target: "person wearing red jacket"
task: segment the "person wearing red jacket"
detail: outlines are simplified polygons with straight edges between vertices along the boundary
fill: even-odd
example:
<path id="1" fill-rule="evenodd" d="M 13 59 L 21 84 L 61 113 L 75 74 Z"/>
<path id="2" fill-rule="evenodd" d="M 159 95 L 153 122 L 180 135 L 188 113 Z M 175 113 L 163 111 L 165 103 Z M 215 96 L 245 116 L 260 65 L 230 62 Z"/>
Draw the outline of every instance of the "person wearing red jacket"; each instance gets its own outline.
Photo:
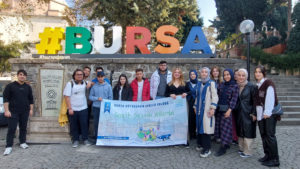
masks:
<path id="1" fill-rule="evenodd" d="M 141 68 L 137 69 L 136 70 L 136 78 L 131 82 L 131 86 L 133 93 L 133 101 L 146 101 L 150 100 L 150 83 L 147 78 L 143 78 L 143 69 L 139 69 Z"/>

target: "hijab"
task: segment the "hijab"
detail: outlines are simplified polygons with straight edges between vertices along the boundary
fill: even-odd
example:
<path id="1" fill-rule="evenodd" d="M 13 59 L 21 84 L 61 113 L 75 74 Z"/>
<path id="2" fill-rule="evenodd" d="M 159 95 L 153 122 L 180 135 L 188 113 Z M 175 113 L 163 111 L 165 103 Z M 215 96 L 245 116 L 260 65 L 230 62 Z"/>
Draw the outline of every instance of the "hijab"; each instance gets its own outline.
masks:
<path id="1" fill-rule="evenodd" d="M 190 82 L 194 84 L 197 84 L 198 80 L 198 75 L 196 70 L 190 70 L 189 75 Z M 191 77 L 190 77 L 192 72 L 194 72 L 196 76 L 196 78 L 195 79 L 191 79 Z"/>
<path id="2" fill-rule="evenodd" d="M 210 79 L 210 69 L 208 67 L 204 67 L 200 69 L 200 72 L 205 69 L 207 72 L 208 73 L 206 78 L 199 77 L 201 78 L 201 82 L 204 83 L 208 82 Z M 201 74 L 200 75 L 201 77 Z"/>
<path id="3" fill-rule="evenodd" d="M 241 69 L 238 70 L 238 72 L 244 72 L 246 76 L 246 77 L 245 81 L 241 83 L 237 81 L 237 83 L 239 86 L 239 91 L 240 95 L 241 93 L 246 85 L 247 85 L 248 81 L 247 78 L 248 80 L 248 73 L 246 69 L 241 68 Z"/>
<path id="4" fill-rule="evenodd" d="M 236 82 L 234 78 L 234 73 L 232 69 L 228 69 L 228 68 L 224 70 L 223 73 L 223 79 L 226 87 L 226 85 L 231 85 L 236 84 Z M 229 82 L 225 81 L 224 77 L 224 73 L 225 71 L 229 72 L 229 73 L 231 77 L 230 81 Z"/>

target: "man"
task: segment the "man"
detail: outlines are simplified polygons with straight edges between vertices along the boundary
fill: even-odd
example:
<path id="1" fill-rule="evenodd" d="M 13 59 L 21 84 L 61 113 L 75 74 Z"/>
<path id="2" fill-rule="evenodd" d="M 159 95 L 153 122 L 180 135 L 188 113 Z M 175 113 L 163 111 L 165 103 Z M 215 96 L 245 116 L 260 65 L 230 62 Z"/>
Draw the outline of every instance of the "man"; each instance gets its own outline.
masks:
<path id="1" fill-rule="evenodd" d="M 64 90 L 63 94 L 65 98 L 68 109 L 70 125 L 70 131 L 72 138 L 73 143 L 72 147 L 76 149 L 79 145 L 79 136 L 81 133 L 82 137 L 83 142 L 84 140 L 84 145 L 89 146 L 90 144 L 88 140 L 88 111 L 86 95 L 87 89 L 87 83 L 83 80 L 84 74 L 84 72 L 80 69 L 76 69 L 73 74 L 72 79 L 70 82 L 68 82 Z"/>
<path id="2" fill-rule="evenodd" d="M 136 69 L 136 78 L 132 81 L 131 86 L 133 93 L 133 101 L 145 101 L 150 100 L 150 84 L 148 80 L 149 79 L 143 78 L 144 74 L 143 73 L 143 69 Z"/>
<path id="3" fill-rule="evenodd" d="M 159 68 L 152 74 L 151 78 L 150 91 L 150 95 L 153 100 L 163 98 L 165 97 L 165 93 L 167 85 L 172 79 L 172 72 L 167 70 L 167 62 L 165 61 L 160 61 L 159 66 Z"/>
<path id="4" fill-rule="evenodd" d="M 84 76 L 84 80 L 86 81 L 90 81 L 89 75 L 90 77 L 91 68 L 87 66 L 83 68 Z"/>
<path id="5" fill-rule="evenodd" d="M 102 67 L 97 67 L 96 70 L 96 76 L 98 72 L 103 72 L 104 74 L 104 71 Z M 98 77 L 97 77 L 92 80 L 93 84 L 97 83 L 98 81 Z M 110 82 L 109 79 L 105 77 L 104 79 L 110 86 Z"/>
<path id="6" fill-rule="evenodd" d="M 101 72 L 97 72 L 97 81 L 93 86 L 90 91 L 89 99 L 93 102 L 92 106 L 92 110 L 94 119 L 94 133 L 97 141 L 98 127 L 100 112 L 101 100 L 106 99 L 112 100 L 113 98 L 112 89 L 110 85 L 105 81 L 105 75 L 103 71 L 99 71 Z"/>
<path id="7" fill-rule="evenodd" d="M 17 78 L 18 80 L 7 85 L 3 93 L 5 114 L 4 114 L 8 119 L 8 129 L 6 141 L 6 148 L 3 155 L 9 155 L 12 151 L 13 141 L 18 123 L 19 123 L 19 139 L 21 148 L 26 149 L 29 147 L 26 143 L 26 137 L 28 117 L 33 115 L 33 101 L 32 88 L 26 82 L 27 72 L 24 70 L 19 70 L 17 73 Z"/>

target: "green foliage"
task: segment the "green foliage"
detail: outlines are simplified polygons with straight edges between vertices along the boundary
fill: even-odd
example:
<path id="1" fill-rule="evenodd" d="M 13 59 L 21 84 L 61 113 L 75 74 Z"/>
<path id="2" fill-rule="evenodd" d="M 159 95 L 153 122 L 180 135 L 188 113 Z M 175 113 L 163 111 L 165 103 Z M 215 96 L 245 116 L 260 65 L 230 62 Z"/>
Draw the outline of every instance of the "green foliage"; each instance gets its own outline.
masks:
<path id="1" fill-rule="evenodd" d="M 299 2 L 295 5 L 292 16 L 292 22 L 296 25 L 292 28 L 287 44 L 287 52 L 290 53 L 299 53 L 300 51 L 300 18 L 300 4 Z"/>
<path id="2" fill-rule="evenodd" d="M 275 36 L 272 36 L 262 41 L 262 48 L 268 48 L 274 46 L 278 44 L 280 44 L 280 39 L 279 38 Z"/>
<path id="3" fill-rule="evenodd" d="M 262 24 L 262 23 L 266 17 L 266 12 L 268 5 L 267 0 L 215 0 L 217 9 L 218 19 L 216 19 L 212 22 L 214 27 L 218 29 L 219 34 L 217 39 L 219 40 L 223 40 L 228 36 L 229 36 L 233 33 L 238 33 L 239 31 L 239 24 L 245 19 L 250 19 L 254 22 L 256 27 L 260 29 Z"/>
<path id="4" fill-rule="evenodd" d="M 232 34 L 229 36 L 216 46 L 218 50 L 219 49 L 221 50 L 225 50 L 227 49 L 241 44 L 242 42 L 242 38 L 241 33 L 237 34 L 233 33 L 235 34 Z"/>
<path id="5" fill-rule="evenodd" d="M 26 43 L 14 42 L 10 44 L 6 45 L 1 41 L 0 42 L 0 74 L 1 74 L 6 71 L 10 71 L 11 67 L 10 63 L 9 65 L 8 59 L 12 58 L 16 58 L 19 57 L 23 49 L 24 50 L 28 50 L 29 44 L 30 43 Z"/>
<path id="6" fill-rule="evenodd" d="M 264 52 L 259 48 L 251 48 L 250 52 L 251 58 L 255 59 L 256 62 L 261 62 L 261 64 L 267 64 L 271 67 L 275 67 L 275 69 L 280 70 L 280 69 L 285 70 L 294 70 L 299 69 L 300 65 L 300 53 L 279 55 L 269 54 Z M 246 51 L 245 52 L 246 54 Z"/>
<path id="7" fill-rule="evenodd" d="M 185 23 L 183 27 L 178 34 L 182 34 L 181 45 L 184 45 L 185 42 L 192 27 L 193 26 L 203 26 L 203 22 L 202 18 L 199 18 L 199 13 L 197 16 L 198 20 L 196 21 L 193 19 L 189 17 L 191 16 L 183 16 L 183 22 Z M 200 13 L 200 12 L 201 11 L 197 12 Z"/>

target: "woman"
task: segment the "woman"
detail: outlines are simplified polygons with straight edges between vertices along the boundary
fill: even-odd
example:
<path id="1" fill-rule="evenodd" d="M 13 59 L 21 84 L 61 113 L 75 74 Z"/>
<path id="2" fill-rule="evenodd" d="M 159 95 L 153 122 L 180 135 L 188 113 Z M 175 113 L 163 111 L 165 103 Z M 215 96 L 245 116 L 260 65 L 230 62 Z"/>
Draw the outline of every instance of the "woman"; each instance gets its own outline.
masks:
<path id="1" fill-rule="evenodd" d="M 264 66 L 258 66 L 255 70 L 255 78 L 257 82 L 258 90 L 255 96 L 255 103 L 257 114 L 257 119 L 260 133 L 262 140 L 265 157 L 258 159 L 263 165 L 271 167 L 280 165 L 279 160 L 277 141 L 275 134 L 276 132 L 276 125 L 277 119 L 280 119 L 280 116 L 272 114 L 272 109 L 273 111 L 274 106 L 278 104 L 278 100 L 277 97 L 274 83 L 270 79 L 266 79 L 266 72 Z"/>
<path id="2" fill-rule="evenodd" d="M 180 68 L 174 68 L 172 72 L 172 81 L 167 85 L 165 95 L 167 97 L 173 97 L 171 98 L 176 99 L 176 96 L 181 95 L 183 99 L 184 98 L 190 93 L 190 90 L 188 86 L 184 81 L 184 79 L 182 71 Z"/>
<path id="3" fill-rule="evenodd" d="M 131 86 L 129 85 L 127 77 L 125 74 L 121 74 L 119 77 L 118 83 L 116 85 L 113 89 L 113 100 L 119 100 L 128 101 L 132 101 L 132 95 L 133 95 Z"/>
<path id="4" fill-rule="evenodd" d="M 195 112 L 193 107 L 195 102 L 196 95 L 196 91 L 199 84 L 200 84 L 198 80 L 198 75 L 196 70 L 192 70 L 189 72 L 189 76 L 190 80 L 187 83 L 188 88 L 189 86 L 190 93 L 191 94 L 187 95 L 187 98 L 189 110 L 189 118 L 188 122 L 189 126 L 189 133 L 190 139 L 192 138 L 196 138 L 196 117 Z"/>
<path id="5" fill-rule="evenodd" d="M 219 87 L 218 92 L 219 97 L 218 106 L 218 111 L 216 115 L 215 137 L 221 139 L 221 144 L 220 148 L 216 154 L 214 155 L 219 156 L 224 155 L 232 142 L 233 137 L 232 130 L 232 110 L 235 108 L 238 97 L 239 89 L 234 79 L 234 74 L 232 70 L 230 69 L 225 69 L 223 73 L 223 78 L 224 80 Z"/>
<path id="6" fill-rule="evenodd" d="M 212 80 L 215 82 L 216 86 L 217 89 L 218 87 L 222 82 L 221 71 L 221 69 L 217 66 L 213 66 L 211 69 L 211 74 L 210 72 L 211 77 L 211 81 Z"/>
<path id="7" fill-rule="evenodd" d="M 253 141 L 256 136 L 256 109 L 254 105 L 255 95 L 257 89 L 255 85 L 250 82 L 248 82 L 248 73 L 246 69 L 239 69 L 237 72 L 237 81 L 239 88 L 239 95 L 237 104 L 236 108 L 237 114 L 237 132 L 240 156 L 245 158 L 253 156 L 252 155 L 252 145 Z"/>
<path id="8" fill-rule="evenodd" d="M 203 148 L 200 154 L 200 157 L 208 157 L 211 153 L 210 148 L 211 150 L 211 141 L 210 134 L 214 134 L 215 126 L 215 120 L 214 116 L 216 108 L 217 108 L 218 98 L 216 86 L 214 81 L 210 80 L 210 69 L 206 67 L 205 67 L 200 70 L 201 82 L 197 87 L 196 99 L 194 108 L 195 108 L 196 115 L 197 137 L 197 141 L 198 147 L 203 147 Z"/>

